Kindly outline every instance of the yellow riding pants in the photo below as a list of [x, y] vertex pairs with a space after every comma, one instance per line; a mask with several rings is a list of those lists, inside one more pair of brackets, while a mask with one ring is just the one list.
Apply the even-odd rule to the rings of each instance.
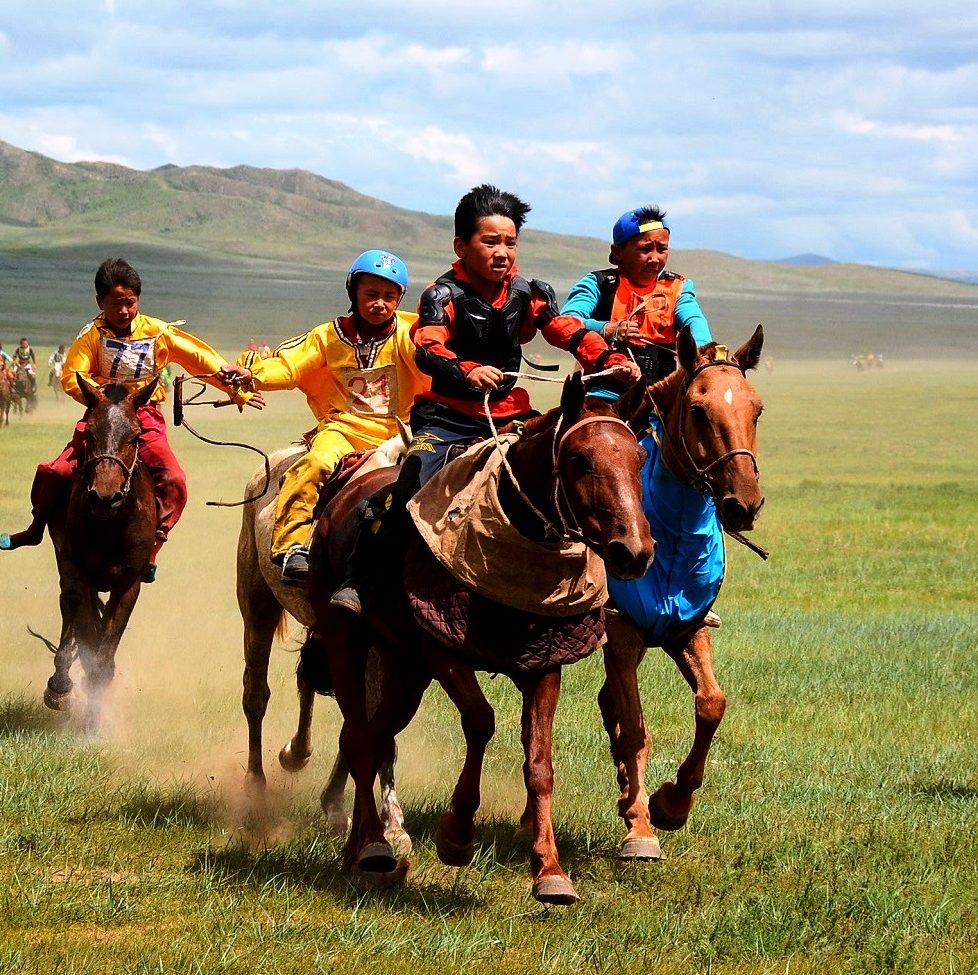
[[351, 452], [376, 447], [380, 441], [377, 437], [363, 437], [348, 424], [336, 425], [329, 424], [316, 434], [308, 451], [285, 472], [279, 492], [272, 541], [272, 558], [282, 557], [294, 546], [307, 546], [311, 538], [313, 514], [321, 486], [343, 456]]

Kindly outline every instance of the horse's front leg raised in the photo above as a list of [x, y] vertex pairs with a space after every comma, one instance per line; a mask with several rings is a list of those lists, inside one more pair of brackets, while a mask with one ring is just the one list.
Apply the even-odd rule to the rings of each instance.
[[662, 858], [661, 848], [650, 821], [645, 775], [650, 742], [644, 718], [638, 680], [638, 668], [645, 654], [644, 641], [641, 631], [616, 614], [609, 614], [607, 621], [608, 640], [603, 650], [603, 656], [606, 678], [598, 696], [598, 702], [616, 768], [619, 787], [618, 813], [626, 825], [627, 833], [620, 847], [619, 858], [626, 860], [658, 860]]
[[525, 759], [523, 768], [527, 797], [527, 811], [532, 820], [533, 840], [531, 851], [531, 865], [534, 897], [543, 903], [565, 905], [577, 902], [579, 898], [570, 879], [560, 866], [552, 824], [552, 800], [554, 781], [553, 756], [553, 722], [560, 691], [561, 675], [559, 669], [541, 674], [525, 674], [512, 678], [523, 695], [522, 722], [522, 737]]
[[708, 754], [716, 731], [724, 715], [726, 703], [725, 696], [716, 679], [713, 669], [712, 643], [709, 629], [705, 626], [698, 629], [687, 643], [663, 647], [675, 662], [694, 694], [695, 724], [693, 743], [688, 755], [678, 768], [675, 783], [663, 783], [650, 800], [650, 814], [653, 824], [662, 829], [674, 830], [684, 826], [694, 803], [694, 793], [702, 785]]

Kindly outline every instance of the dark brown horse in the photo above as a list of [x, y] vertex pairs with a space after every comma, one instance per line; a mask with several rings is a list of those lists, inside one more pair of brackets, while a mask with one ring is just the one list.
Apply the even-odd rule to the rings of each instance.
[[[48, 708], [70, 710], [73, 685], [69, 672], [74, 659], [80, 658], [84, 669], [88, 702], [86, 729], [91, 733], [98, 731], [104, 695], [114, 675], [116, 651], [140, 592], [142, 578], [150, 559], [157, 523], [157, 506], [151, 474], [137, 456], [140, 427], [135, 411], [150, 400], [157, 381], [132, 394], [123, 386], [98, 387], [79, 375], [79, 384], [86, 402], [86, 459], [72, 480], [67, 506], [48, 524], [55, 550], [60, 580], [61, 636], [55, 652], [55, 671], [48, 682], [43, 698]], [[104, 603], [99, 594], [109, 594]]]
[[[353, 821], [344, 856], [348, 867], [377, 874], [395, 873], [398, 865], [383, 830], [372, 791], [380, 760], [391, 753], [394, 736], [409, 723], [432, 679], [439, 682], [459, 711], [467, 751], [448, 811], [442, 816], [436, 836], [437, 853], [447, 865], [464, 866], [474, 856], [483, 757], [494, 730], [494, 714], [476, 679], [477, 670], [509, 675], [523, 696], [524, 779], [529, 801], [521, 823], [532, 836], [531, 864], [534, 896], [544, 903], [567, 904], [578, 900], [573, 885], [559, 863], [551, 819], [553, 783], [552, 738], [562, 667], [596, 648], [604, 632], [603, 584], [595, 603], [578, 609], [569, 596], [555, 601], [545, 616], [514, 607], [523, 593], [505, 605], [459, 583], [413, 531], [405, 549], [385, 552], [384, 564], [398, 568], [387, 572], [363, 620], [354, 620], [328, 600], [341, 574], [363, 501], [390, 486], [392, 475], [380, 470], [336, 495], [319, 521], [311, 555], [310, 599], [325, 646], [335, 692], [344, 720], [339, 743], [355, 785]], [[507, 450], [508, 470], [498, 478], [498, 504], [511, 525], [535, 554], [523, 562], [533, 571], [570, 550], [582, 555], [590, 548], [611, 572], [625, 579], [643, 575], [655, 548], [641, 509], [640, 474], [643, 454], [627, 421], [633, 418], [645, 392], [639, 386], [615, 403], [587, 396], [583, 381], [577, 375], [566, 382], [560, 407], [531, 422]], [[376, 645], [385, 663], [380, 706], [369, 716], [364, 685], [364, 652]], [[506, 581], [504, 572], [480, 580], [488, 590]]]
[[[649, 389], [655, 411], [662, 420], [656, 436], [664, 469], [652, 470], [645, 510], [658, 543], [656, 562], [642, 580], [611, 588], [617, 612], [608, 616], [608, 641], [604, 650], [606, 680], [598, 699], [621, 786], [618, 809], [628, 831], [619, 853], [623, 859], [660, 860], [661, 851], [653, 826], [668, 830], [682, 828], [692, 808], [695, 792], [702, 784], [711, 743], [725, 711], [725, 698], [713, 670], [711, 628], [719, 623], [710, 608], [722, 581], [724, 564], [723, 535], [725, 531], [764, 554], [739, 534], [752, 529], [763, 504], [756, 459], [756, 424], [762, 410], [761, 398], [744, 373], [758, 364], [764, 333], [759, 324], [752, 337], [730, 357], [715, 342], [698, 350], [686, 329], [678, 339], [678, 370]], [[645, 769], [650, 746], [638, 685], [638, 668], [649, 646], [662, 646], [693, 691], [695, 727], [691, 749], [677, 771], [675, 782], [665, 782], [649, 800], [645, 790]]]

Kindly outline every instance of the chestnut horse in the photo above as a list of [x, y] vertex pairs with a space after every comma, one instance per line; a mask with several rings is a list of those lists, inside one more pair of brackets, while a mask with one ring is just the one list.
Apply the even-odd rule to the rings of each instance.
[[9, 426], [9, 414], [12, 403], [12, 375], [0, 362], [0, 427]]
[[[725, 697], [714, 675], [710, 629], [720, 622], [710, 611], [722, 582], [725, 565], [724, 531], [767, 556], [739, 534], [752, 528], [763, 504], [756, 459], [756, 424], [762, 410], [761, 398], [744, 373], [757, 366], [764, 338], [759, 324], [751, 338], [731, 356], [715, 342], [698, 349], [685, 328], [677, 343], [679, 369], [649, 389], [653, 405], [653, 431], [647, 444], [651, 460], [646, 479], [645, 512], [658, 543], [656, 559], [644, 579], [608, 585], [617, 611], [608, 618], [608, 640], [604, 650], [606, 680], [599, 694], [599, 705], [610, 741], [621, 793], [617, 808], [628, 830], [619, 855], [624, 859], [657, 860], [663, 856], [653, 826], [672, 831], [684, 825], [693, 805], [695, 791], [702, 785], [708, 753], [725, 709]], [[692, 747], [676, 773], [676, 781], [664, 783], [649, 800], [645, 790], [645, 772], [650, 743], [642, 711], [637, 673], [647, 647], [659, 646], [673, 659], [694, 694], [695, 729]]]
[[[156, 380], [133, 394], [120, 384], [100, 388], [79, 374], [78, 382], [88, 408], [86, 415], [87, 450], [85, 459], [72, 480], [67, 503], [49, 523], [60, 579], [61, 636], [55, 652], [55, 672], [48, 681], [44, 696], [45, 705], [56, 710], [70, 710], [73, 684], [68, 671], [78, 656], [85, 671], [88, 705], [85, 728], [91, 733], [98, 731], [104, 695], [114, 675], [116, 652], [138, 597], [155, 538], [157, 506], [152, 477], [137, 455], [140, 425], [135, 412], [152, 398]], [[99, 593], [109, 593], [104, 604]]]
[[[271, 562], [271, 539], [280, 482], [285, 471], [302, 456], [303, 450], [297, 446], [276, 452], [270, 459], [270, 476], [266, 477], [265, 466], [258, 467], [248, 483], [244, 496], [250, 501], [243, 506], [236, 560], [236, 593], [244, 630], [244, 660], [242, 705], [248, 725], [248, 760], [246, 782], [252, 793], [260, 796], [266, 782], [263, 764], [262, 726], [270, 695], [268, 671], [273, 638], [284, 635], [289, 615], [306, 628], [311, 648], [302, 655], [296, 677], [299, 700], [299, 723], [295, 734], [279, 753], [279, 763], [286, 771], [295, 772], [307, 766], [313, 751], [311, 736], [315, 693], [331, 693], [318, 666], [317, 642], [311, 634], [313, 615], [305, 588], [282, 583], [280, 568]], [[403, 816], [394, 787], [394, 757], [381, 765], [383, 820], [388, 841], [402, 852], [410, 850], [410, 840], [403, 828]], [[328, 782], [319, 800], [331, 829], [345, 832], [350, 823], [344, 808], [344, 789], [348, 775], [342, 753], [336, 759]], [[394, 466], [405, 445], [399, 439], [380, 445], [356, 472], [361, 477], [373, 469]], [[371, 667], [368, 691], [376, 685]]]
[[[566, 381], [559, 408], [529, 422], [505, 453], [508, 468], [498, 476], [498, 507], [533, 552], [524, 562], [531, 569], [573, 553], [596, 552], [601, 578], [596, 602], [582, 610], [567, 596], [540, 615], [479, 595], [480, 584], [470, 590], [449, 573], [413, 530], [405, 546], [392, 545], [377, 568], [383, 579], [361, 620], [330, 604], [330, 596], [341, 577], [365, 499], [391, 489], [392, 474], [381, 470], [340, 492], [320, 516], [311, 552], [310, 597], [343, 719], [339, 745], [355, 784], [353, 820], [344, 855], [347, 866], [373, 874], [397, 874], [398, 862], [385, 836], [372, 791], [380, 760], [391, 753], [394, 736], [409, 724], [430, 682], [437, 679], [459, 711], [467, 751], [448, 811], [440, 819], [435, 845], [442, 862], [458, 867], [469, 863], [474, 855], [483, 757], [494, 730], [494, 714], [475, 677], [478, 670], [507, 674], [521, 692], [524, 777], [528, 800], [521, 824], [532, 836], [531, 864], [534, 896], [543, 903], [569, 904], [579, 897], [560, 865], [551, 820], [553, 783], [552, 736], [563, 666], [595, 650], [604, 633], [604, 568], [623, 579], [643, 575], [655, 548], [641, 509], [641, 468], [644, 455], [628, 422], [637, 414], [645, 392], [640, 383], [615, 403], [586, 395], [584, 382], [577, 374]], [[364, 689], [364, 649], [376, 645], [384, 662], [380, 704], [369, 717]], [[495, 576], [481, 581], [490, 587], [506, 581]], [[502, 445], [487, 443], [483, 457]], [[572, 567], [581, 574], [581, 558]]]

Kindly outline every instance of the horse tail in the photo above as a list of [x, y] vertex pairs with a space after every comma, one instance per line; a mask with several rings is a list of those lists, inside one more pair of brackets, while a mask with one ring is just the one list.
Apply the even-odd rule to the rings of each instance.
[[275, 639], [282, 643], [288, 635], [288, 621], [289, 613], [284, 609], [281, 610], [274, 632]]
[[58, 650], [58, 647], [40, 633], [38, 633], [29, 626], [26, 628], [31, 635], [46, 645], [50, 652], [56, 654]]
[[300, 649], [300, 655], [297, 667], [297, 677], [298, 681], [313, 689], [316, 693], [327, 696], [333, 696], [334, 692], [332, 678], [324, 645], [321, 639], [313, 630], [308, 629], [304, 643]]

